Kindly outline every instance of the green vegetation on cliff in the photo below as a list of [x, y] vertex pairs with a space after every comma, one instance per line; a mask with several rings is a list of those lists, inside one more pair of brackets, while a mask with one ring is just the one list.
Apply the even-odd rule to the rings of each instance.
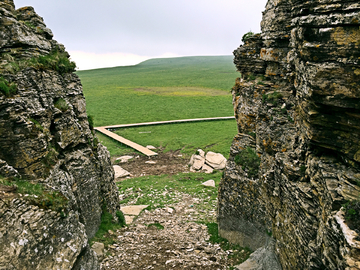
[[5, 78], [1, 77], [0, 78], [0, 92], [7, 97], [11, 97], [9, 96], [16, 94], [17, 90], [17, 87], [15, 83], [11, 83], [6, 80]]

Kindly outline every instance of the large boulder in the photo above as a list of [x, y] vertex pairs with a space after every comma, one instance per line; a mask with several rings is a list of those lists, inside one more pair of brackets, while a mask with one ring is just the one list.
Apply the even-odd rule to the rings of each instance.
[[205, 157], [205, 163], [213, 168], [217, 170], [221, 170], [225, 168], [227, 159], [221, 154], [219, 153], [215, 153], [210, 151], [210, 152], [207, 153]]

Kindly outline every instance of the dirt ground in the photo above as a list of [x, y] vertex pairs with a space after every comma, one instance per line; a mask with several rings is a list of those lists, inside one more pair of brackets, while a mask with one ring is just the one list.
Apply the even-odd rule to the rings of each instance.
[[[137, 153], [128, 154], [129, 156], [133, 156], [134, 158], [128, 161], [123, 163], [118, 163], [120, 162], [115, 160], [120, 157], [112, 157], [112, 163], [120, 166], [131, 174], [131, 177], [136, 177], [150, 175], [159, 175], [166, 174], [171, 175], [176, 174], [182, 172], [188, 172], [189, 170], [188, 164], [190, 160], [190, 157], [183, 155], [178, 151], [170, 151], [165, 153], [158, 149], [158, 155], [151, 157], [144, 156]], [[145, 163], [150, 162], [152, 163]]]

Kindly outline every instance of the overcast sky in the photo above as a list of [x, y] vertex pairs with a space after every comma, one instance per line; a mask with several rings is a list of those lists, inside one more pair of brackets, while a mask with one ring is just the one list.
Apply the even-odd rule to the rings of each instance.
[[249, 31], [259, 32], [262, 12], [265, 8], [266, 0], [101, 0], [14, 0], [16, 8], [27, 6], [32, 6], [39, 15], [44, 18], [45, 24], [54, 32], [54, 39], [63, 44], [80, 69], [87, 69], [136, 64], [149, 58], [208, 55], [230, 55], [241, 43], [241, 36]]

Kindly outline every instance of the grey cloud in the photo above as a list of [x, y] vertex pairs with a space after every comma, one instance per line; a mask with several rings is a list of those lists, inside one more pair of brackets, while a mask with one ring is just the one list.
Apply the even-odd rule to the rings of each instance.
[[265, 9], [266, 0], [218, 0], [214, 1], [196, 0], [106, 0], [102, 1], [84, 0], [64, 0], [60, 1], [50, 0], [14, 0], [17, 8], [24, 6], [33, 6], [38, 14], [43, 17], [47, 26], [53, 30], [56, 39], [66, 46], [68, 50], [75, 50], [99, 53], [116, 52], [123, 52], [141, 55], [157, 55], [168, 52], [180, 55], [221, 54], [230, 54], [240, 44], [241, 36], [249, 30], [260, 31], [261, 12]]

